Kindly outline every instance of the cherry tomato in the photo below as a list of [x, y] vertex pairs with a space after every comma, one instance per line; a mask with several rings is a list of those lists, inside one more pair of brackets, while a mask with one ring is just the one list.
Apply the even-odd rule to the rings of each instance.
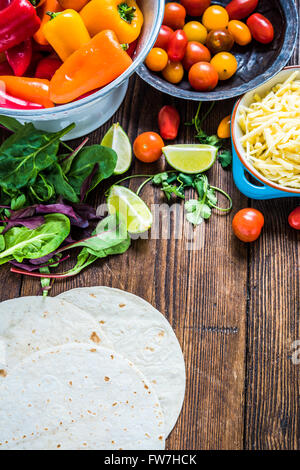
[[132, 58], [136, 49], [137, 45], [137, 40], [133, 41], [135, 42], [130, 43], [128, 48], [126, 52], [127, 52], [128, 55]]
[[240, 211], [236, 214], [233, 220], [233, 230], [235, 234], [241, 241], [246, 242], [252, 242], [256, 241], [259, 237], [261, 233], [262, 229], [264, 225], [264, 217], [262, 213], [255, 209], [249, 208]]
[[223, 30], [213, 30], [209, 33], [207, 38], [206, 45], [210, 51], [214, 54], [224, 51], [230, 51], [234, 45], [234, 41], [233, 37], [229, 31], [225, 29], [221, 29]]
[[150, 163], [157, 161], [161, 157], [162, 153], [162, 149], [164, 146], [164, 142], [161, 137], [157, 133], [153, 132], [146, 132], [139, 135], [136, 139], [133, 146], [134, 153], [137, 159], [143, 162]]
[[177, 84], [181, 82], [183, 78], [184, 74], [184, 70], [183, 66], [181, 62], [173, 62], [169, 61], [167, 66], [162, 72], [163, 77], [169, 82], [173, 84]]
[[229, 21], [229, 17], [227, 11], [223, 7], [216, 5], [212, 5], [205, 11], [202, 20], [203, 25], [209, 30], [216, 30], [223, 29], [227, 27]]
[[148, 55], [145, 61], [145, 62], [147, 66], [151, 71], [158, 72], [162, 71], [167, 65], [168, 63], [168, 56], [167, 52], [163, 49], [159, 48], [153, 48]]
[[172, 3], [167, 3], [165, 7], [165, 12], [163, 22], [163, 24], [168, 26], [173, 29], [182, 29], [185, 23], [186, 13], [185, 7], [179, 4], [180, 3], [170, 2]]
[[207, 37], [207, 30], [200, 22], [196, 21], [189, 21], [191, 22], [186, 23], [183, 29], [186, 34], [189, 41], [196, 41], [205, 44]]
[[211, 54], [207, 47], [200, 43], [192, 41], [193, 42], [189, 42], [186, 51], [182, 64], [183, 63], [185, 70], [189, 71], [190, 69], [195, 63], [200, 62], [210, 62], [211, 58]]
[[230, 19], [235, 20], [239, 20], [248, 17], [257, 7], [259, 0], [232, 0], [226, 7], [226, 9], [229, 15]]
[[267, 44], [273, 41], [274, 37], [274, 29], [272, 23], [265, 17], [259, 13], [255, 13], [248, 18], [247, 23], [248, 26], [254, 39], [260, 43]]
[[187, 36], [183, 30], [179, 29], [174, 32], [171, 37], [169, 43], [167, 51], [170, 60], [175, 62], [179, 62], [183, 60], [185, 53], [187, 48], [188, 42]]
[[181, 0], [181, 4], [185, 7], [186, 10], [188, 15], [192, 16], [196, 16], [198, 17], [202, 15], [206, 9], [210, 6], [211, 2], [211, 0]]
[[163, 25], [162, 25], [157, 39], [155, 44], [154, 47], [163, 48], [161, 49], [167, 50], [167, 49], [169, 42], [170, 39], [174, 31], [174, 30], [167, 26]]
[[243, 46], [247, 45], [248, 44], [252, 41], [252, 36], [250, 30], [246, 24], [240, 21], [236, 20], [233, 20], [229, 22], [228, 26], [228, 30], [231, 34], [233, 36], [234, 40], [238, 45]]
[[300, 230], [300, 206], [298, 206], [290, 215], [288, 220], [291, 227], [297, 230]]
[[192, 87], [197, 91], [211, 91], [217, 86], [218, 82], [218, 74], [214, 67], [210, 63], [206, 62], [198, 62], [192, 66], [189, 72], [189, 81]]
[[237, 61], [233, 54], [232, 54], [228, 52], [221, 52], [217, 54], [216, 54], [211, 61], [211, 65], [215, 68], [218, 74], [220, 80], [226, 80], [230, 78], [236, 73], [237, 69], [238, 66]]
[[225, 139], [230, 138], [231, 134], [231, 115], [229, 115], [224, 118], [223, 118], [218, 127], [218, 129], [217, 134], [220, 139]]
[[160, 133], [161, 137], [166, 140], [173, 140], [177, 137], [180, 124], [180, 116], [178, 111], [174, 107], [167, 105], [162, 108], [159, 113], [158, 117], [158, 121]]

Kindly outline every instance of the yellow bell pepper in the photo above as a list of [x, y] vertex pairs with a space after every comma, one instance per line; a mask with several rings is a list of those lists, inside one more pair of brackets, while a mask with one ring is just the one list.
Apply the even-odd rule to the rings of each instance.
[[143, 15], [135, 0], [128, 0], [124, 1], [120, 0], [92, 0], [81, 10], [80, 14], [91, 36], [93, 36], [104, 30], [109, 29], [114, 31], [118, 38], [120, 43], [132, 43], [139, 37], [144, 20]]
[[70, 9], [59, 13], [54, 13], [51, 20], [44, 26], [43, 31], [45, 37], [49, 43], [54, 49], [63, 62], [74, 52], [90, 41], [91, 39], [87, 29], [79, 13], [74, 10]]

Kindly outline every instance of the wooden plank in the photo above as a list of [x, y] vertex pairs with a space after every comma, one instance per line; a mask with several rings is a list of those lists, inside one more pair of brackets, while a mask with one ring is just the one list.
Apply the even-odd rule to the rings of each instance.
[[[183, 223], [185, 231], [192, 226], [184, 222], [183, 205], [181, 212], [172, 220], [171, 240], [140, 240], [133, 242], [131, 249], [124, 255], [99, 262], [74, 279], [55, 283], [53, 295], [76, 286], [106, 285], [127, 290], [143, 297], [164, 313], [173, 326], [183, 348], [187, 367], [187, 393], [182, 415], [168, 442], [168, 449], [241, 449], [243, 444], [244, 398], [244, 375], [246, 304], [247, 252], [231, 235], [231, 216], [226, 217], [215, 214], [209, 223], [192, 232], [199, 244], [199, 249], [195, 251], [187, 250], [187, 239], [175, 240], [176, 225]], [[183, 121], [191, 120], [197, 104], [174, 100], [148, 87], [137, 78], [133, 78], [125, 104], [109, 124], [92, 135], [92, 142], [99, 142], [101, 136], [111, 123], [119, 120], [133, 140], [139, 132], [156, 129], [156, 118], [161, 105], [174, 102], [181, 113]], [[225, 172], [217, 164], [209, 176], [212, 183], [223, 188], [233, 195], [235, 211], [245, 205], [245, 200], [234, 187], [231, 172]], [[216, 124], [220, 118], [229, 113], [232, 103], [218, 105], [214, 114], [207, 123], [207, 130], [212, 133], [216, 131]], [[148, 204], [164, 202], [158, 189], [148, 186], [143, 193], [143, 198]], [[133, 172], [137, 174], [144, 173], [146, 169], [155, 173], [163, 169], [161, 164], [154, 165], [150, 168], [136, 161]], [[23, 282], [22, 295], [36, 294], [37, 282], [27, 278]], [[180, 142], [194, 142], [193, 129], [182, 126]], [[129, 187], [136, 189], [139, 182], [133, 181]]]

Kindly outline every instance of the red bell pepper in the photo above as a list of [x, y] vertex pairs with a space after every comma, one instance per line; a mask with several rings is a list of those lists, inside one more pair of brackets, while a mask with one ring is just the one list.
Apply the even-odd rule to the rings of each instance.
[[30, 37], [39, 29], [41, 22], [37, 14], [35, 9], [28, 0], [14, 0], [5, 8], [0, 11], [0, 52], [5, 51], [21, 43]]
[[30, 110], [34, 110], [41, 109], [44, 107], [41, 105], [36, 103], [32, 103], [18, 98], [16, 98], [8, 94], [4, 91], [0, 89], [0, 108], [6, 108], [13, 109], [26, 110], [24, 109]]
[[14, 75], [14, 73], [8, 62], [5, 59], [5, 61], [0, 63], [0, 76], [5, 75]]
[[177, 138], [180, 122], [180, 116], [178, 112], [174, 107], [170, 106], [164, 106], [160, 111], [158, 117], [158, 121], [160, 132], [161, 137], [166, 140], [173, 140]]
[[132, 58], [136, 49], [137, 45], [137, 40], [133, 41], [135, 42], [130, 43], [128, 48], [127, 50], [127, 54]]
[[31, 62], [32, 56], [32, 42], [30, 38], [24, 41], [18, 45], [10, 49], [5, 52], [7, 60], [9, 64], [12, 68], [16, 76], [23, 76], [27, 70]]
[[45, 79], [51, 80], [57, 69], [62, 65], [62, 61], [58, 58], [52, 57], [46, 57], [41, 60], [38, 64], [35, 72], [35, 76], [36, 78]]

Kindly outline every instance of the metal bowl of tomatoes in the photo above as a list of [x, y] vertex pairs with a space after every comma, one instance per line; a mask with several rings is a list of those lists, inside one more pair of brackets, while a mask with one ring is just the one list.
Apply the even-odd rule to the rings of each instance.
[[[145, 64], [138, 68], [137, 73], [145, 81], [158, 90], [171, 96], [188, 100], [203, 101], [217, 101], [237, 97], [263, 84], [277, 74], [287, 63], [291, 57], [297, 41], [299, 25], [298, 13], [294, 0], [236, 0], [232, 1], [196, 0], [179, 0], [175, 2], [166, 2], [166, 9], [170, 11], [170, 18], [166, 17], [155, 47], [166, 50], [160, 53], [163, 57], [148, 57]], [[191, 41], [190, 36], [193, 36], [193, 31], [189, 31], [188, 44], [182, 31], [187, 31], [191, 21], [206, 25], [206, 36], [201, 40], [201, 31], [195, 32], [199, 39]], [[226, 8], [230, 11], [229, 26], [224, 17], [210, 16], [208, 8], [213, 6]], [[162, 70], [157, 66], [158, 71], [154, 71], [156, 66], [155, 60], [162, 63], [168, 55], [167, 66]], [[241, 33], [231, 30], [231, 23], [235, 27], [239, 27], [238, 21], [243, 22]], [[151, 70], [147, 67], [147, 60], [152, 61]], [[185, 48], [183, 60], [180, 45]], [[243, 16], [242, 20], [232, 21], [230, 20]], [[208, 47], [211, 57], [206, 57]], [[251, 32], [249, 39], [247, 36], [247, 30]], [[184, 18], [183, 6], [187, 15]], [[177, 11], [177, 15], [173, 12], [172, 7]], [[229, 36], [234, 37], [233, 44]], [[217, 52], [223, 48], [223, 52]]]

